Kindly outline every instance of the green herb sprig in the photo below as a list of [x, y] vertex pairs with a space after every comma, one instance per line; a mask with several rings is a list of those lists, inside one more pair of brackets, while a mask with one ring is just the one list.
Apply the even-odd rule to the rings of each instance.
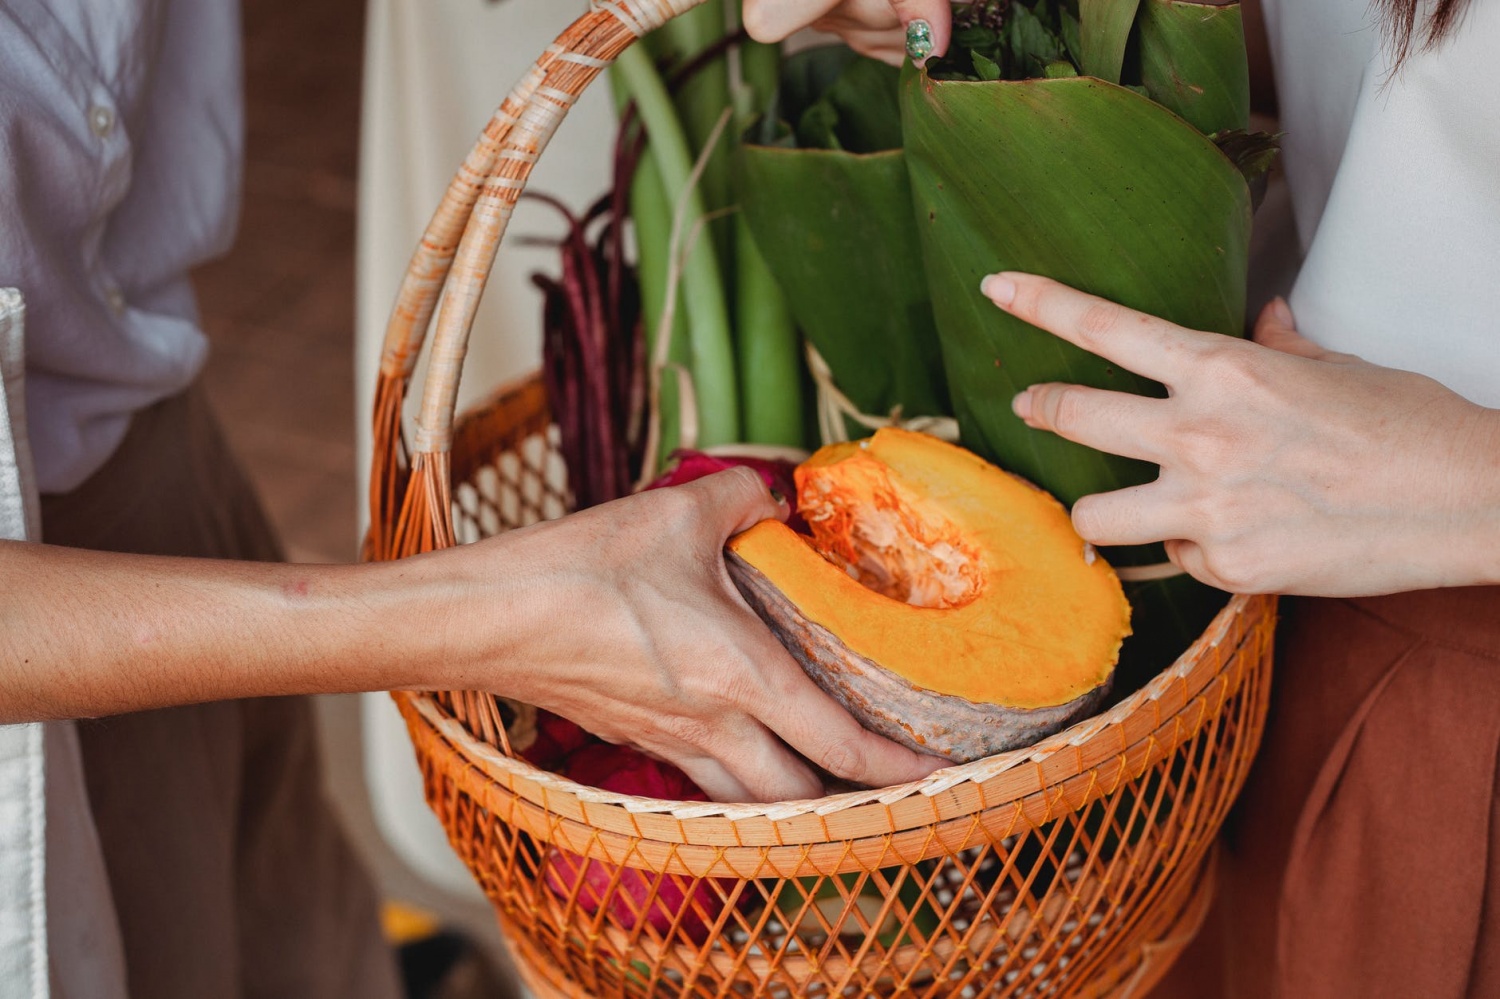
[[954, 4], [954, 30], [948, 54], [928, 64], [928, 75], [937, 80], [983, 81], [1068, 77], [1079, 75], [1082, 57], [1081, 24], [1076, 0], [1035, 0], [1030, 4], [1015, 0], [982, 0], [974, 4]]

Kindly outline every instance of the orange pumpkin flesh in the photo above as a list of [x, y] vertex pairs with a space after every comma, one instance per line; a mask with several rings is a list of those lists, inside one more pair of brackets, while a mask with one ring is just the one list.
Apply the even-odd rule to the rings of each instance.
[[741, 591], [813, 677], [873, 729], [912, 746], [957, 760], [975, 758], [1034, 741], [1097, 709], [1108, 688], [1122, 640], [1129, 634], [1129, 608], [1114, 572], [1079, 539], [1063, 506], [1049, 495], [960, 448], [917, 433], [885, 428], [868, 440], [825, 447], [797, 470], [799, 509], [813, 530], [811, 542], [777, 522], [765, 522], [731, 540], [729, 566]]

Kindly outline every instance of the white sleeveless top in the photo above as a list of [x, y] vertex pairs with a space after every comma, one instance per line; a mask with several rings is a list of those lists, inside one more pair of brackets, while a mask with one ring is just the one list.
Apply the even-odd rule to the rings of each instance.
[[1500, 407], [1500, 91], [1495, 59], [1500, 50], [1500, 0], [1473, 0], [1457, 31], [1433, 50], [1414, 51], [1396, 75], [1370, 0], [1264, 0], [1279, 93], [1287, 177], [1305, 260], [1290, 300], [1303, 333], [1325, 347], [1358, 355], [1376, 364], [1425, 373], [1482, 406]]

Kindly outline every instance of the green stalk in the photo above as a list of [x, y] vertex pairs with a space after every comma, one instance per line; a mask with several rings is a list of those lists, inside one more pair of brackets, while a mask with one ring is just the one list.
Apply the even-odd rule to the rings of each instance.
[[[739, 46], [741, 80], [750, 97], [747, 119], [770, 112], [779, 84], [782, 61], [780, 45], [746, 41]], [[751, 122], [747, 120], [741, 124], [747, 127]]]
[[[735, 217], [736, 315], [736, 339], [746, 441], [797, 447], [806, 446], [800, 338], [784, 295], [755, 242], [743, 211]], [[737, 131], [743, 134], [757, 116], [768, 113], [779, 85], [781, 54], [780, 45], [746, 42], [739, 47], [742, 100], [737, 102], [742, 112]]]
[[[695, 240], [687, 256], [679, 285], [681, 308], [690, 329], [690, 365], [697, 397], [701, 447], [739, 440], [738, 389], [735, 379], [733, 342], [725, 293], [713, 241], [705, 235]], [[703, 198], [698, 189], [688, 190], [694, 161], [670, 97], [648, 53], [640, 45], [626, 49], [616, 61], [614, 79], [622, 96], [633, 99], [649, 139], [648, 149], [659, 174], [668, 211], [649, 222], [637, 216], [636, 227], [662, 220], [670, 233], [672, 216], [679, 204], [685, 206], [684, 248], [692, 237], [695, 224], [705, 213]]]
[[[666, 291], [670, 266], [670, 241], [673, 206], [667, 197], [662, 176], [651, 146], [647, 143], [637, 165], [629, 194], [629, 209], [634, 231], [646, 357], [653, 357], [660, 325], [666, 307]], [[681, 436], [679, 391], [677, 379], [665, 379], [661, 385], [658, 406], [661, 446], [653, 459], [659, 464], [676, 448]], [[687, 319], [680, 308], [673, 316], [669, 360], [690, 367], [691, 353]], [[630, 103], [630, 96], [612, 67], [609, 80], [618, 113]]]
[[[678, 114], [693, 154], [701, 152], [720, 117], [732, 100], [728, 53], [697, 71], [678, 88], [674, 98]], [[726, 0], [709, 0], [672, 20], [652, 34], [658, 53], [666, 56], [668, 65], [682, 65], [724, 38], [727, 31]], [[729, 154], [731, 142], [719, 143], [710, 156], [699, 184], [706, 210], [714, 212], [729, 207], [733, 197]], [[733, 235], [727, 220], [709, 225], [725, 275], [732, 273]]]
[[[639, 161], [630, 192], [630, 212], [634, 225], [637, 248], [637, 271], [642, 301], [642, 314], [647, 358], [654, 357], [662, 319], [665, 314], [671, 257], [670, 244], [673, 206], [666, 193], [660, 169], [648, 145]], [[663, 378], [658, 399], [660, 446], [656, 459], [659, 465], [679, 446], [681, 439], [681, 400], [677, 378]], [[691, 369], [692, 349], [688, 320], [684, 310], [679, 307], [672, 317], [668, 360]]]
[[748, 442], [804, 447], [803, 393], [799, 338], [784, 296], [755, 243], [747, 221], [741, 214], [735, 218], [737, 284], [736, 311], [740, 385], [744, 402], [745, 438]]

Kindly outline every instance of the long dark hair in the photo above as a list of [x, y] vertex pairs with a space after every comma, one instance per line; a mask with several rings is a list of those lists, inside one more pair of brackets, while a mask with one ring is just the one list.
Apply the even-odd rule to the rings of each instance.
[[1429, 48], [1445, 38], [1455, 29], [1468, 5], [1470, 0], [1437, 0], [1431, 11], [1424, 17], [1419, 17], [1419, 9], [1428, 5], [1423, 0], [1375, 0], [1376, 7], [1382, 15], [1390, 35], [1398, 65], [1409, 55], [1413, 48]]

